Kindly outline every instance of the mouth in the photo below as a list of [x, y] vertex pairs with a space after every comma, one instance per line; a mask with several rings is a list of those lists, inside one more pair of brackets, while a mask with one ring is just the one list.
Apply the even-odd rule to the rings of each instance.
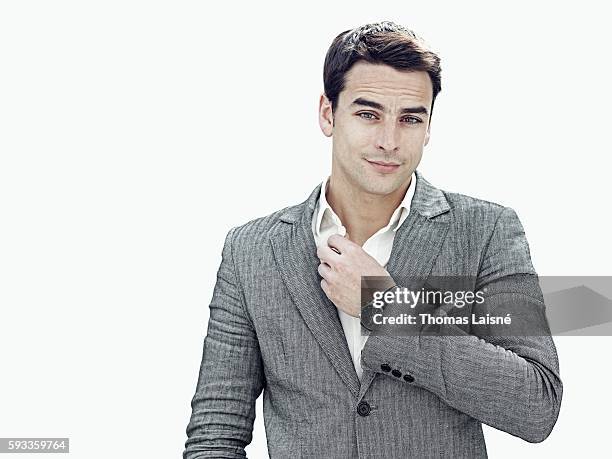
[[365, 161], [371, 165], [377, 172], [388, 174], [396, 171], [400, 166], [400, 164], [380, 161], [371, 161], [366, 159]]

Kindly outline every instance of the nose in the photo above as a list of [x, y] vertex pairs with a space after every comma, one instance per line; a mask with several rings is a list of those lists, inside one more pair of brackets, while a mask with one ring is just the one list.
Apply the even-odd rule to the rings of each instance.
[[379, 130], [377, 134], [376, 144], [376, 148], [380, 151], [388, 152], [389, 153], [393, 153], [397, 151], [399, 147], [399, 133], [396, 124], [394, 120], [390, 120], [384, 123], [381, 123]]

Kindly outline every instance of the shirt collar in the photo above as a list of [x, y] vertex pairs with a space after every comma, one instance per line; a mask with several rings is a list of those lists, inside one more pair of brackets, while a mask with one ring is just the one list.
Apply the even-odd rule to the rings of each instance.
[[[334, 225], [341, 227], [342, 223], [327, 201], [326, 196], [326, 191], [329, 180], [329, 175], [322, 182], [317, 206], [315, 210], [315, 217], [314, 222], [316, 235], [320, 237], [322, 224], [329, 225]], [[409, 215], [412, 201], [415, 191], [417, 178], [415, 173], [413, 172], [409, 186], [400, 205], [394, 211], [386, 227], [381, 230], [382, 231], [391, 228], [395, 233]]]

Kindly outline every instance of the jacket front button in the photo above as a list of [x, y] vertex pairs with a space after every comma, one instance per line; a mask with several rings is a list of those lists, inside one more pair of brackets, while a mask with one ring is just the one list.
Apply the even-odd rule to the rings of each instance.
[[395, 369], [390, 373], [393, 375], [393, 376], [398, 378], [402, 376], [402, 374], [399, 370]]
[[371, 411], [371, 408], [368, 402], [364, 401], [361, 401], [357, 406], [357, 411], [360, 416], [364, 417], [369, 415]]

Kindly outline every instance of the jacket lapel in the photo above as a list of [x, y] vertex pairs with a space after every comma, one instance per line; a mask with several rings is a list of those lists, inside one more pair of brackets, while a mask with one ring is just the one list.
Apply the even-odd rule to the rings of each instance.
[[355, 397], [359, 394], [360, 382], [353, 365], [342, 326], [339, 319], [337, 309], [321, 289], [318, 271], [319, 260], [316, 254], [316, 246], [312, 232], [312, 216], [320, 191], [319, 185], [303, 204], [290, 209], [280, 219], [291, 224], [290, 228], [280, 231], [271, 238], [275, 258], [283, 280], [298, 310], [317, 341], [338, 373]]
[[449, 204], [441, 190], [434, 187], [417, 171], [417, 182], [409, 216], [401, 227], [397, 229], [387, 268], [392, 277], [398, 282], [413, 276], [423, 278], [429, 275], [447, 232], [450, 223]]
[[[408, 288], [418, 289], [424, 284], [432, 269], [437, 256], [448, 231], [451, 218], [450, 207], [442, 191], [433, 186], [417, 171], [416, 187], [410, 209], [410, 214], [396, 232], [389, 261], [386, 268], [394, 280], [401, 286], [407, 280], [413, 280]], [[361, 383], [360, 398], [365, 394], [376, 373], [364, 368]]]

